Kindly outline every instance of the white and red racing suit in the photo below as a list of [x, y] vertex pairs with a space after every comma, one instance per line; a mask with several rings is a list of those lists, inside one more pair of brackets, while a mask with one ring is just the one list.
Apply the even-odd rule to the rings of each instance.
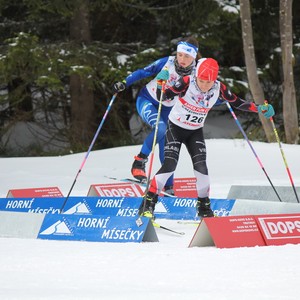
[[181, 78], [172, 86], [165, 90], [165, 99], [171, 99], [177, 96], [175, 103], [169, 115], [169, 119], [166, 133], [164, 150], [165, 158], [162, 166], [151, 181], [149, 191], [156, 194], [160, 193], [166, 181], [175, 171], [178, 161], [181, 145], [185, 144], [192, 160], [194, 172], [196, 179], [196, 186], [198, 197], [203, 198], [209, 196], [210, 182], [206, 161], [206, 148], [203, 133], [203, 127], [209, 111], [216, 103], [227, 101], [235, 108], [245, 111], [254, 112], [258, 113], [257, 106], [252, 102], [245, 101], [234, 94], [221, 82], [217, 80], [209, 91], [203, 93], [198, 86], [194, 75], [190, 75]]

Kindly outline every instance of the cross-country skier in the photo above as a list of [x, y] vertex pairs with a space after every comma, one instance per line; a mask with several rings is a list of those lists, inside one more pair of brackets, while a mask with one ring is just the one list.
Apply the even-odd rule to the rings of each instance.
[[[193, 37], [188, 37], [177, 44], [177, 51], [176, 56], [171, 56], [162, 58], [141, 69], [135, 71], [122, 82], [116, 82], [113, 86], [113, 93], [117, 93], [122, 91], [137, 81], [150, 76], [156, 76], [165, 66], [169, 72], [169, 77], [166, 82], [166, 87], [168, 87], [175, 83], [181, 76], [189, 75], [195, 67], [197, 59], [201, 57], [198, 51], [198, 41]], [[141, 181], [148, 179], [147, 178], [145, 168], [148, 157], [152, 150], [154, 135], [159, 103], [159, 98], [157, 98], [156, 85], [156, 80], [154, 77], [147, 85], [142, 88], [137, 97], [136, 106], [138, 112], [143, 121], [149, 125], [152, 129], [150, 133], [146, 138], [138, 155], [134, 157], [134, 161], [131, 170], [132, 176]], [[168, 116], [173, 105], [173, 101], [164, 101], [161, 111], [159, 122], [156, 142], [159, 144], [159, 155], [161, 163], [164, 161], [164, 140], [167, 124]], [[173, 185], [173, 176], [166, 180], [164, 189], [167, 194], [174, 194]]]
[[[152, 180], [150, 185], [149, 190], [145, 196], [139, 212], [142, 215], [153, 219], [155, 205], [167, 179], [173, 174], [177, 166], [181, 145], [185, 144], [192, 160], [194, 172], [196, 179], [196, 187], [198, 196], [197, 207], [197, 212], [199, 217], [213, 217], [214, 215], [211, 209], [209, 196], [210, 182], [206, 160], [206, 148], [203, 133], [203, 126], [208, 113], [213, 106], [219, 101], [228, 101], [234, 107], [240, 110], [252, 112], [261, 113], [267, 118], [272, 117], [275, 113], [272, 105], [260, 105], [256, 106], [253, 102], [248, 102], [231, 93], [229, 89], [221, 82], [217, 79], [219, 68], [217, 61], [211, 58], [203, 58], [198, 61], [196, 69], [191, 75], [180, 78], [173, 86], [169, 87], [165, 90], [164, 99], [167, 101], [177, 96], [175, 103], [169, 115], [168, 127], [166, 132], [165, 155], [165, 159], [163, 164]], [[168, 80], [168, 73], [164, 70], [158, 74], [156, 78], [158, 82]], [[162, 90], [158, 89], [159, 97]]]

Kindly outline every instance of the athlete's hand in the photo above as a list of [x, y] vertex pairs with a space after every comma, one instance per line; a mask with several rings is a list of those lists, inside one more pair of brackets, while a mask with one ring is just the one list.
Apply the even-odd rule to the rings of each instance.
[[114, 95], [115, 94], [123, 91], [126, 89], [126, 85], [125, 81], [121, 81], [123, 82], [115, 82], [112, 87], [112, 91]]
[[167, 68], [162, 69], [159, 73], [158, 73], [156, 77], [157, 83], [157, 87], [158, 89], [162, 89], [162, 87], [163, 83], [167, 81], [169, 78], [169, 72]]
[[269, 118], [273, 117], [275, 114], [275, 113], [274, 109], [272, 105], [267, 103], [266, 101], [265, 104], [261, 105], [258, 105], [258, 109], [259, 113], [263, 114], [265, 116], [263, 117]]
[[157, 74], [156, 79], [158, 80], [167, 81], [169, 78], [169, 73], [168, 69], [165, 68], [163, 69]]

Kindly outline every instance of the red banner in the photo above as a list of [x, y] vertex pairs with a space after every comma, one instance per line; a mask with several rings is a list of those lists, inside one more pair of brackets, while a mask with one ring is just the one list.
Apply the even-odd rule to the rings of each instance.
[[111, 197], [141, 197], [144, 193], [142, 189], [139, 185], [128, 183], [119, 183], [117, 184], [97, 184], [91, 185], [90, 190], [89, 188], [88, 196], [92, 196]]
[[33, 188], [21, 189], [17, 189], [9, 190], [7, 196], [7, 198], [28, 198], [35, 197], [39, 198], [46, 197], [63, 197], [63, 195], [61, 191], [60, 191], [58, 187], [44, 187], [40, 188]]
[[291, 244], [300, 244], [300, 214], [276, 214], [272, 215], [265, 215], [235, 216], [208, 218], [204, 218], [200, 223], [190, 243], [189, 247], [198, 246], [210, 246], [214, 245], [219, 248], [249, 247], [258, 246], [280, 245]]
[[211, 234], [215, 244], [219, 248], [226, 248], [241, 247], [245, 246], [249, 247], [254, 246], [264, 246], [265, 244], [264, 240], [253, 216], [230, 216], [232, 217], [208, 218], [204, 219], [210, 233]]
[[196, 179], [194, 178], [175, 178], [174, 181], [174, 186], [175, 194], [177, 197], [190, 198], [197, 198], [196, 185]]

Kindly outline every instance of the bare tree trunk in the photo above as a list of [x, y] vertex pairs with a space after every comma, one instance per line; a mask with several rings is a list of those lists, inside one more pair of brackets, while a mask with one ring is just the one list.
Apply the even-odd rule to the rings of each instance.
[[292, 54], [293, 43], [292, 34], [293, 36], [292, 21], [292, 0], [280, 0], [280, 30], [281, 46], [282, 54], [283, 76], [283, 114], [285, 134], [286, 138], [286, 142], [290, 144], [297, 144], [299, 140], [299, 134], [298, 115], [297, 110], [296, 95], [294, 82], [293, 65], [293, 52]]
[[[94, 97], [93, 92], [85, 78], [83, 78], [77, 74], [72, 74], [70, 77], [71, 110], [72, 122], [72, 143], [78, 147], [85, 146], [90, 142], [93, 131], [94, 117]], [[89, 23], [89, 0], [81, 0], [78, 8], [74, 13], [73, 18], [70, 23], [70, 36], [78, 45], [91, 43], [91, 37]]]
[[[257, 73], [257, 68], [254, 47], [252, 30], [252, 26], [249, 0], [240, 0], [240, 14], [242, 29], [243, 46], [244, 50], [245, 60], [250, 89], [253, 97], [256, 104], [263, 104], [265, 99], [263, 90], [260, 84], [259, 79]], [[269, 120], [260, 115], [260, 119], [262, 123], [267, 139], [270, 142], [275, 140], [271, 124]]]

